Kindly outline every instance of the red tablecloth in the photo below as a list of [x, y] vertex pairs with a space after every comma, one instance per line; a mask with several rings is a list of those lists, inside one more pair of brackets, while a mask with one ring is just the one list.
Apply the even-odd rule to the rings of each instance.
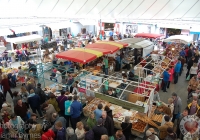
[[[151, 86], [152, 87], [154, 86], [149, 84], [151, 83], [149, 82], [143, 82], [139, 84], [139, 87], [135, 88], [133, 91], [133, 92], [141, 94], [144, 93], [146, 87], [147, 88]], [[157, 83], [156, 86], [155, 90], [158, 91], [159, 91], [159, 86]], [[144, 88], [143, 89], [143, 87], [144, 87]]]

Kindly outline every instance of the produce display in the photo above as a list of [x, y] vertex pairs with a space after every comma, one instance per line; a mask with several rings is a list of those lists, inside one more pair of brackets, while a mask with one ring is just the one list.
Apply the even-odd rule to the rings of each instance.
[[133, 122], [132, 125], [132, 129], [133, 129], [139, 132], [143, 133], [144, 132], [147, 125], [147, 124], [141, 121], [136, 121], [138, 122]]
[[152, 71], [155, 73], [163, 73], [164, 70], [163, 69], [161, 66], [158, 65], [154, 67]]
[[88, 105], [83, 108], [83, 112], [85, 116], [89, 116], [89, 114], [95, 110], [97, 108], [98, 104], [102, 103], [100, 104], [102, 104], [104, 109], [105, 106], [109, 106], [110, 108], [111, 104], [110, 103], [104, 100], [102, 100], [98, 98], [94, 98], [89, 104], [86, 104]]
[[1, 68], [2, 72], [5, 73], [11, 73], [16, 72], [17, 74], [18, 70], [17, 68]]
[[162, 114], [158, 115], [159, 114], [153, 114], [151, 118], [153, 121], [161, 123], [162, 121], [163, 115]]
[[135, 117], [136, 118], [144, 122], [145, 123], [155, 127], [158, 128], [158, 125], [153, 122], [149, 117], [144, 115], [136, 114]]

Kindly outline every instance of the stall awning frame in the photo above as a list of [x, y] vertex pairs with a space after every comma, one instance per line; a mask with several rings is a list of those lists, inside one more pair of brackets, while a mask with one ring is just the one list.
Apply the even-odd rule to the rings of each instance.
[[7, 38], [6, 41], [11, 43], [18, 44], [30, 42], [35, 41], [39, 41], [43, 39], [42, 36], [38, 35], [34, 35], [36, 34], [32, 35], [31, 35], [19, 37], [11, 38]]

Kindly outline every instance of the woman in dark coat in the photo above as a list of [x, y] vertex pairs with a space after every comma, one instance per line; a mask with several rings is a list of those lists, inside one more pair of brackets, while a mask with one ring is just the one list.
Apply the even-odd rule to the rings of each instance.
[[128, 116], [125, 117], [125, 122], [122, 122], [121, 126], [122, 128], [123, 133], [126, 138], [126, 140], [129, 140], [129, 138], [131, 134], [132, 123], [130, 123], [130, 117]]
[[1, 86], [2, 84], [4, 96], [6, 99], [7, 92], [9, 92], [11, 97], [13, 98], [13, 96], [12, 92], [10, 88], [8, 76], [5, 74], [2, 76]]
[[113, 119], [112, 110], [107, 106], [106, 105], [104, 109], [107, 113], [107, 115]]

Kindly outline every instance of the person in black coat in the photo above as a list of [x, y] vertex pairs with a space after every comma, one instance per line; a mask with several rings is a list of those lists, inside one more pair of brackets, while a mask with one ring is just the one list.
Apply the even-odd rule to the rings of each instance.
[[30, 95], [28, 97], [28, 102], [34, 114], [35, 112], [36, 114], [36, 110], [37, 110], [41, 118], [43, 118], [42, 113], [40, 108], [40, 104], [38, 103], [40, 103], [40, 99], [39, 95], [35, 94], [33, 89], [30, 90]]
[[103, 111], [102, 113], [103, 125], [107, 130], [108, 131], [108, 135], [109, 137], [114, 135], [114, 123], [113, 119], [108, 116], [106, 112], [107, 111]]
[[191, 43], [188, 51], [188, 60], [194, 56], [194, 54], [193, 47], [191, 45]]
[[101, 139], [101, 135], [107, 135], [108, 133], [107, 129], [103, 126], [103, 119], [101, 118], [97, 121], [97, 125], [92, 129], [94, 134], [94, 140], [100, 140]]
[[29, 62], [28, 64], [29, 66], [29, 71], [30, 73], [32, 70], [33, 74], [33, 75], [36, 79], [37, 77], [37, 69], [36, 65]]
[[93, 140], [94, 138], [94, 134], [93, 130], [90, 130], [89, 126], [85, 125], [84, 127], [85, 133], [85, 140]]
[[2, 109], [2, 105], [6, 100], [2, 92], [0, 92], [0, 111]]
[[43, 90], [41, 88], [41, 84], [39, 83], [38, 82], [37, 87], [35, 93], [35, 94], [39, 95], [40, 99], [40, 105], [41, 105], [46, 101], [47, 97], [47, 96]]
[[190, 70], [193, 65], [195, 58], [196, 57], [192, 57], [188, 62], [187, 67], [188, 70], [186, 74], [186, 79], [188, 77]]
[[121, 126], [122, 128], [123, 133], [126, 138], [126, 140], [129, 140], [130, 134], [131, 136], [132, 123], [130, 123], [130, 117], [128, 116], [125, 117], [125, 122], [122, 122]]
[[106, 105], [104, 109], [107, 113], [107, 117], [108, 116], [113, 119], [112, 110], [107, 106]]

